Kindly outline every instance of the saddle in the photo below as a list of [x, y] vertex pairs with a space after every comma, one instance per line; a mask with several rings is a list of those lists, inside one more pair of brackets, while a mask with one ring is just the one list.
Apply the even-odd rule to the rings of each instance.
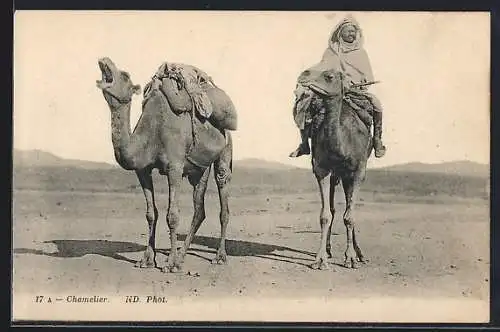
[[[369, 130], [373, 123], [373, 106], [368, 98], [360, 94], [348, 92], [344, 95], [342, 103], [343, 109], [353, 112], [362, 122]], [[310, 115], [308, 121], [311, 125], [311, 129], [309, 134], [311, 137], [318, 131], [324, 120], [326, 111], [323, 102], [323, 97], [319, 95], [313, 95], [310, 105], [310, 109], [314, 111]]]
[[364, 91], [356, 89], [345, 89], [342, 82], [343, 78], [343, 74], [337, 70], [325, 68], [319, 64], [301, 72], [299, 76], [297, 82], [301, 85], [310, 89], [315, 93], [310, 103], [303, 103], [303, 105], [307, 105], [310, 110], [316, 110], [315, 114], [310, 114], [309, 121], [313, 123], [313, 128], [317, 129], [323, 120], [325, 109], [322, 104], [324, 98], [342, 95], [342, 107], [353, 112], [368, 128], [371, 128], [373, 121], [372, 117], [374, 108], [370, 100], [366, 95]]
[[373, 117], [374, 107], [369, 99], [361, 91], [361, 93], [354, 90], [350, 90], [345, 93], [343, 99], [343, 107], [349, 106], [350, 108], [354, 110], [356, 114], [369, 129], [373, 123]]
[[[217, 87], [209, 76], [200, 70], [192, 66], [184, 65], [179, 65], [164, 63], [160, 67], [149, 83], [145, 85], [144, 94], [145, 101], [152, 86], [157, 87], [166, 97], [172, 110], [177, 114], [185, 112], [192, 112], [199, 120], [203, 122], [207, 120], [215, 127], [222, 130], [237, 130], [237, 115], [235, 107], [228, 95], [221, 89]], [[183, 73], [182, 66], [187, 67], [191, 77], [186, 77]]]
[[[228, 137], [224, 127], [228, 127], [235, 128], [235, 121], [231, 122], [232, 118], [221, 116], [226, 114], [229, 110], [235, 110], [229, 98], [222, 90], [212, 86], [207, 86], [205, 90], [219, 108], [216, 108], [218, 112], [212, 112], [208, 120], [209, 124], [206, 123], [207, 119], [195, 109], [195, 104], [188, 93], [182, 86], [182, 82], [174, 79], [165, 77], [161, 79], [157, 77], [153, 77], [151, 81], [146, 84], [144, 90], [143, 107], [153, 94], [153, 91], [164, 94], [173, 112], [177, 114], [185, 112], [191, 112], [191, 120], [193, 140], [188, 152], [186, 154], [186, 159], [192, 164], [202, 169], [207, 169], [223, 150], [226, 146]], [[226, 98], [221, 98], [221, 93]]]

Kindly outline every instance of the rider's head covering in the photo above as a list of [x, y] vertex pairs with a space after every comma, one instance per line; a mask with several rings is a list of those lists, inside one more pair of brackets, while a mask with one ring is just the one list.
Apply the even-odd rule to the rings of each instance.
[[[344, 19], [339, 22], [331, 33], [329, 41], [329, 47], [333, 49], [338, 48], [342, 53], [353, 51], [362, 48], [364, 41], [362, 31], [359, 24], [352, 15], [347, 15]], [[351, 43], [344, 41], [341, 36], [341, 32], [343, 28], [348, 25], [353, 25], [356, 29], [356, 39]]]

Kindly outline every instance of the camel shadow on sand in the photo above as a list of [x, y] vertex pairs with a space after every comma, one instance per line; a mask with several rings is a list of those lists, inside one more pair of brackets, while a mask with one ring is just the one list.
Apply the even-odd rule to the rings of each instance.
[[145, 250], [146, 246], [130, 242], [113, 241], [105, 240], [50, 240], [48, 241], [44, 241], [43, 244], [54, 244], [58, 250], [54, 252], [49, 252], [44, 250], [27, 248], [15, 248], [13, 251], [14, 254], [25, 254], [42, 255], [51, 257], [66, 258], [76, 258], [88, 255], [98, 255], [132, 263], [136, 262], [120, 254], [120, 253], [137, 252]]
[[[26, 248], [14, 248], [13, 254], [28, 254], [62, 258], [76, 258], [88, 255], [99, 255], [134, 264], [135, 260], [129, 258], [122, 255], [124, 253], [141, 252], [145, 250], [146, 246], [131, 242], [114, 241], [106, 240], [58, 240], [43, 241], [44, 244], [52, 244], [56, 246], [57, 251], [51, 252], [38, 249]], [[307, 266], [304, 262], [313, 261], [314, 253], [282, 246], [239, 240], [234, 240], [226, 239], [226, 251], [228, 256], [239, 257], [249, 256]], [[214, 257], [211, 256], [207, 257], [203, 254], [207, 254], [215, 255], [217, 249], [219, 244], [219, 238], [204, 236], [195, 236], [191, 244], [209, 248], [207, 249], [198, 247], [189, 249], [188, 254], [209, 261]], [[158, 248], [157, 252], [168, 255], [170, 249]], [[186, 235], [179, 235], [179, 241], [184, 241]], [[303, 256], [298, 258], [297, 254]]]

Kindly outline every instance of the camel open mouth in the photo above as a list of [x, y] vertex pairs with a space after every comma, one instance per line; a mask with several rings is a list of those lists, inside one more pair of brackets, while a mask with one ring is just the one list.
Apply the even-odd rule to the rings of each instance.
[[108, 83], [112, 83], [113, 81], [113, 73], [109, 66], [110, 65], [108, 65], [102, 61], [99, 61], [99, 65], [102, 75], [102, 82]]
[[102, 80], [96, 80], [96, 84], [99, 89], [105, 90], [109, 88], [113, 85], [114, 79], [114, 73], [116, 72], [116, 68], [114, 64], [109, 58], [106, 57], [98, 59], [98, 63], [102, 76]]

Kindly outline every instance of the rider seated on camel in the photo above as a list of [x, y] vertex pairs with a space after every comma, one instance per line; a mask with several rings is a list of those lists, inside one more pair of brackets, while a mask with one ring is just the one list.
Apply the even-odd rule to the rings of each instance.
[[[382, 142], [382, 107], [380, 102], [377, 97], [367, 91], [369, 85], [375, 83], [370, 62], [367, 54], [363, 46], [363, 35], [360, 27], [356, 20], [352, 17], [348, 16], [337, 25], [330, 36], [328, 48], [324, 52], [321, 62], [314, 67], [320, 68], [340, 70], [344, 75], [345, 79], [344, 83], [346, 91], [363, 95], [371, 102], [373, 109], [372, 113], [374, 128], [373, 135], [374, 143], [375, 157], [380, 158], [385, 155], [386, 149]], [[311, 123], [310, 120], [311, 114], [303, 114], [308, 112], [308, 107], [304, 107], [298, 108], [296, 103], [294, 114], [295, 121], [300, 130], [302, 141], [297, 149], [289, 155], [292, 157], [298, 157], [302, 155], [310, 154], [309, 140]], [[311, 98], [313, 93], [309, 88], [303, 86], [299, 83], [295, 92], [296, 96], [296, 102]]]

